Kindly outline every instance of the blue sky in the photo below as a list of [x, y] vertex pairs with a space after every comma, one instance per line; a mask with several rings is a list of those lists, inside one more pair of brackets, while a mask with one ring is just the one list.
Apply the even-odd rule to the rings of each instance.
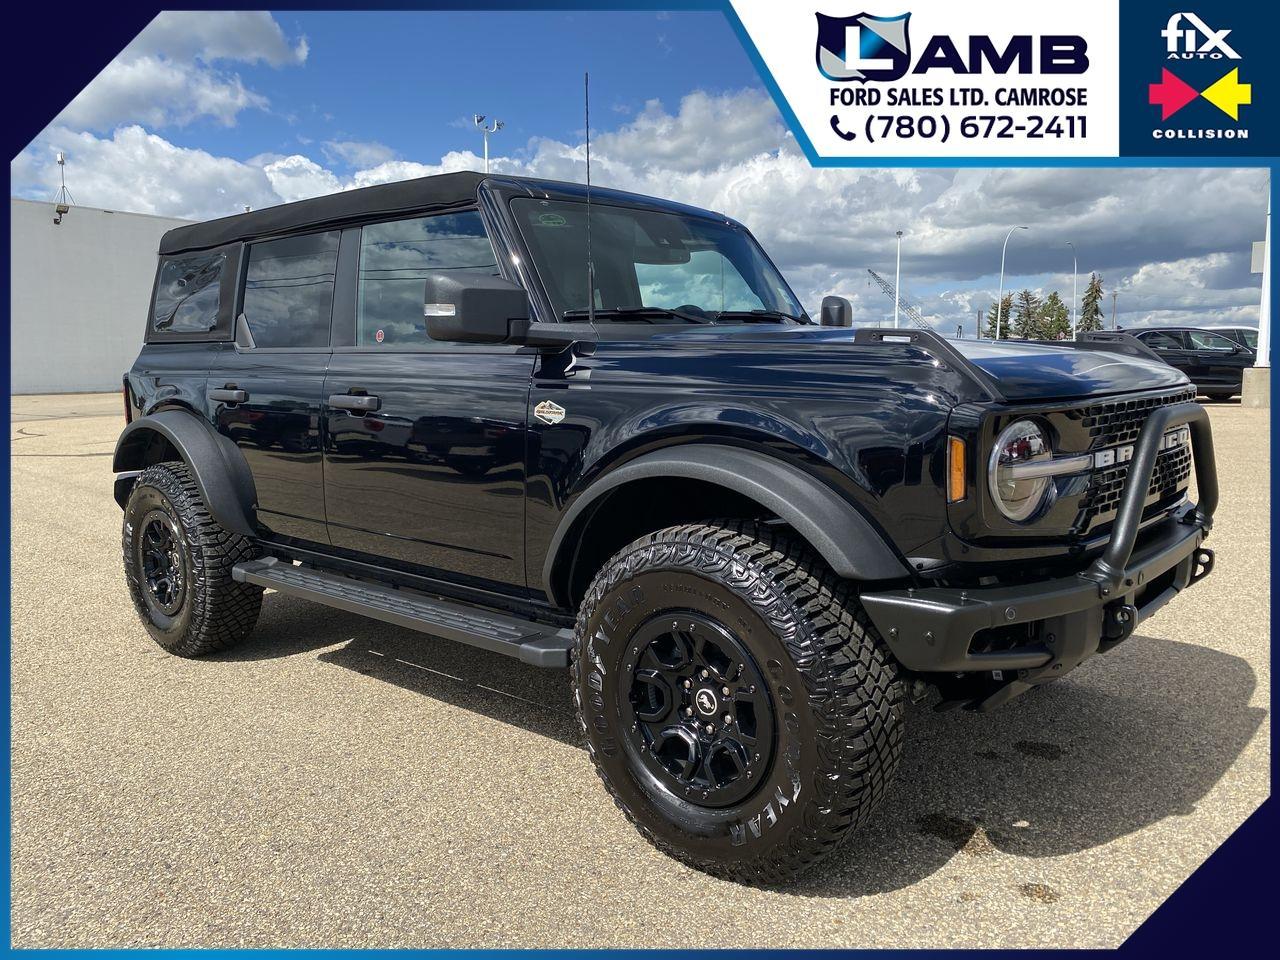
[[183, 128], [181, 143], [245, 158], [264, 153], [291, 153], [301, 146], [335, 140], [383, 143], [402, 156], [439, 156], [451, 150], [479, 149], [480, 138], [470, 119], [476, 111], [504, 120], [506, 127], [494, 140], [494, 148], [522, 146], [534, 136], [570, 140], [583, 132], [583, 72], [591, 71], [593, 126], [609, 130], [654, 98], [674, 105], [691, 90], [719, 91], [764, 88], [724, 17], [717, 13], [593, 12], [286, 12], [273, 15], [288, 38], [306, 38], [308, 54], [300, 68], [246, 62], [235, 70], [248, 88], [269, 92], [270, 110], [244, 110], [231, 128], [207, 117]]
[[1071, 292], [1069, 239], [1077, 245], [1082, 279], [1097, 270], [1107, 293], [1118, 289], [1121, 325], [1256, 323], [1260, 278], [1249, 273], [1249, 247], [1264, 232], [1267, 175], [1258, 169], [811, 169], [726, 21], [716, 12], [204, 12], [162, 13], [12, 162], [10, 191], [16, 196], [50, 200], [58, 185], [55, 152], [66, 151], [68, 184], [79, 204], [199, 220], [365, 185], [481, 166], [481, 138], [469, 119], [477, 111], [506, 121], [490, 145], [495, 172], [583, 180], [582, 73], [592, 72], [592, 171], [596, 182], [720, 210], [744, 222], [759, 236], [810, 311], [830, 292], [851, 297], [858, 322], [881, 322], [892, 313], [891, 301], [869, 284], [868, 267], [892, 277], [895, 230], [903, 229], [903, 288], [940, 330], [972, 329], [976, 314], [995, 298], [1001, 241], [1010, 224], [1029, 224], [1010, 244], [1007, 289]]

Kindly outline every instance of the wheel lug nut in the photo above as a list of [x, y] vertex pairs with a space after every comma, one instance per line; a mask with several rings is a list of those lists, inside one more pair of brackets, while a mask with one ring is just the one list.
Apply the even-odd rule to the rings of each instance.
[[733, 721], [731, 714], [725, 714], [723, 718], [723, 722], [727, 725], [731, 725]]
[[693, 709], [690, 707], [685, 707], [684, 712], [686, 716], [693, 716]]
[[709, 676], [709, 670], [703, 669], [700, 674], [702, 679], [707, 679]]
[[705, 730], [707, 734], [713, 734], [715, 730], [714, 726], [710, 724], [706, 724]]
[[731, 696], [731, 691], [729, 687], [726, 686], [722, 688], [722, 695], [727, 697]]
[[683, 682], [683, 686], [687, 689], [692, 688], [692, 679], [685, 679]]

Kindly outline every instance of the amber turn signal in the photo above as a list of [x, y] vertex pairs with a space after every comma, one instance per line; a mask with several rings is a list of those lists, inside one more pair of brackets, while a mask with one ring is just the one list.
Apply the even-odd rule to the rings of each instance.
[[948, 503], [962, 502], [966, 497], [967, 486], [966, 463], [966, 449], [965, 440], [951, 435], [948, 439]]

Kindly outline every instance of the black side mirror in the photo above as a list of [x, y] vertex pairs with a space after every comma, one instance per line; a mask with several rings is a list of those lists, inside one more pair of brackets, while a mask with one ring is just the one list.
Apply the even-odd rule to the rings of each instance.
[[480, 274], [441, 273], [429, 273], [425, 284], [424, 311], [428, 336], [435, 340], [464, 343], [503, 343], [511, 339], [513, 323], [528, 322], [530, 310], [527, 293], [520, 286], [500, 277]]
[[852, 307], [848, 299], [838, 296], [827, 296], [822, 299], [820, 318], [820, 325], [826, 327], [852, 327]]
[[481, 274], [458, 274], [441, 272], [428, 274], [424, 295], [424, 313], [428, 335], [433, 340], [462, 343], [509, 343], [559, 351], [581, 341], [595, 341], [594, 331], [588, 324], [536, 323], [531, 321], [528, 294], [519, 285], [500, 277]]

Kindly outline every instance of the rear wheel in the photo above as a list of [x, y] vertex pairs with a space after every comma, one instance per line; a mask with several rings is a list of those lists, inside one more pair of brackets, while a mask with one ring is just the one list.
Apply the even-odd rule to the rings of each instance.
[[122, 543], [126, 579], [133, 602], [148, 632], [167, 652], [186, 657], [199, 657], [228, 647], [248, 636], [260, 612], [262, 587], [234, 582], [230, 571], [237, 562], [255, 557], [256, 551], [248, 539], [225, 530], [211, 517], [185, 463], [168, 461], [148, 468], [138, 477], [125, 507]]
[[579, 611], [574, 679], [579, 716], [596, 769], [619, 807], [657, 848], [699, 869], [742, 882], [786, 882], [826, 855], [869, 816], [895, 771], [900, 751], [905, 693], [895, 665], [846, 586], [807, 547], [761, 524], [727, 522], [673, 527], [642, 538], [619, 552], [597, 575]]

